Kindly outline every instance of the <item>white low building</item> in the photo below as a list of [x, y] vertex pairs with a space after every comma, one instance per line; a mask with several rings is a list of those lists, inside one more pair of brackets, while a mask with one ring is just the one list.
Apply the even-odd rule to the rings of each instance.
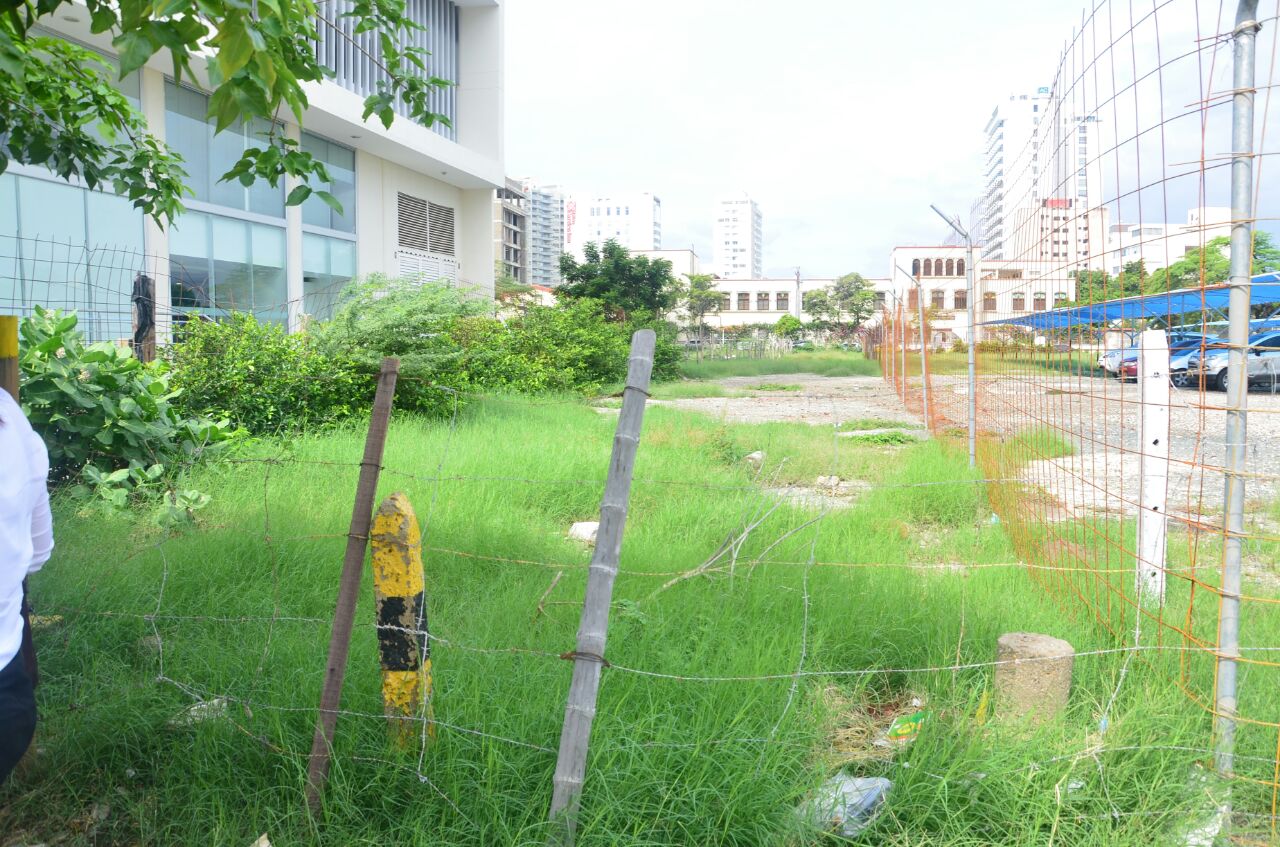
[[[93, 338], [112, 339], [131, 335], [131, 287], [138, 272], [155, 280], [156, 337], [163, 342], [174, 322], [242, 310], [298, 328], [306, 315], [325, 317], [339, 289], [354, 277], [373, 273], [445, 280], [491, 299], [495, 274], [493, 191], [503, 186], [503, 10], [500, 0], [418, 0], [408, 12], [427, 28], [419, 38], [431, 52], [427, 73], [457, 82], [434, 93], [433, 110], [448, 117], [452, 125], [421, 126], [401, 113], [388, 130], [376, 119], [362, 120], [363, 98], [374, 91], [383, 71], [360, 45], [374, 36], [354, 34], [353, 0], [321, 4], [317, 57], [334, 72], [331, 78], [304, 86], [309, 104], [300, 127], [282, 114], [280, 130], [325, 164], [333, 181], [326, 187], [344, 207], [338, 213], [313, 196], [300, 206], [284, 205], [291, 187], [219, 181], [266, 124], [236, 127], [214, 134], [201, 77], [174, 82], [165, 51], [116, 85], [144, 116], [152, 133], [182, 155], [193, 196], [185, 200], [187, 211], [166, 229], [154, 223], [123, 198], [61, 179], [46, 169], [12, 164], [0, 178], [0, 250], [17, 260], [0, 267], [0, 292], [26, 311], [36, 304], [81, 310], [83, 326]], [[42, 19], [56, 35], [82, 43], [114, 61], [109, 33], [92, 34], [88, 17], [79, 6]]]

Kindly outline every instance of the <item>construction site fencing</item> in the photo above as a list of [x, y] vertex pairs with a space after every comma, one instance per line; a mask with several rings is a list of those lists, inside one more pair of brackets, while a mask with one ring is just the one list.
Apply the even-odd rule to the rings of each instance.
[[[1274, 839], [1280, 787], [1280, 660], [1280, 510], [1280, 408], [1274, 395], [1280, 339], [1265, 332], [1280, 304], [1253, 290], [1255, 276], [1280, 269], [1276, 240], [1280, 103], [1275, 103], [1278, 20], [1276, 4], [1098, 0], [1071, 33], [1047, 87], [1002, 101], [991, 120], [986, 194], [971, 228], [983, 254], [969, 296], [978, 309], [977, 327], [959, 330], [978, 348], [976, 384], [959, 369], [943, 375], [901, 303], [882, 313], [880, 359], [885, 376], [911, 409], [922, 410], [927, 396], [931, 426], [964, 426], [964, 397], [976, 391], [978, 455], [995, 511], [1033, 575], [1069, 614], [1084, 613], [1140, 662], [1150, 661], [1150, 650], [1179, 650], [1176, 666], [1163, 665], [1166, 684], [1201, 711], [1200, 744], [1214, 749], [1213, 767], [1232, 787], [1222, 806], [1222, 832], [1264, 813]], [[1150, 296], [1139, 314], [1067, 312], [1067, 306]], [[1180, 290], [1199, 292], [1194, 306], [1161, 295]], [[916, 283], [929, 287], [928, 264]]]

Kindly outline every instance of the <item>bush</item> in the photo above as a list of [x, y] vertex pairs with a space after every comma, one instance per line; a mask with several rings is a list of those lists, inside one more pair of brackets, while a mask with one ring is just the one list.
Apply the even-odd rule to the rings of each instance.
[[300, 429], [341, 420], [369, 409], [376, 383], [351, 357], [340, 352], [325, 355], [310, 334], [288, 334], [281, 325], [259, 322], [252, 314], [234, 313], [222, 321], [193, 320], [184, 325], [177, 341], [170, 349], [167, 357], [173, 370], [173, 385], [181, 391], [176, 404], [188, 414], [206, 413], [228, 418], [251, 433], [261, 434]]
[[233, 434], [226, 421], [216, 422], [206, 417], [184, 416], [174, 401], [178, 394], [163, 363], [143, 364], [128, 349], [108, 343], [85, 345], [82, 334], [75, 329], [78, 316], [36, 306], [34, 315], [23, 320], [20, 327], [21, 402], [29, 420], [49, 448], [53, 482], [84, 482], [112, 502], [123, 506], [127, 492], [162, 487], [173, 480], [185, 465], [201, 459], [224, 444]]
[[952, 343], [949, 350], [953, 353], [968, 353], [968, 346], [964, 340], [957, 337]]
[[624, 378], [629, 343], [621, 325], [605, 320], [599, 303], [584, 298], [565, 302], [553, 307], [534, 306], [505, 322], [473, 318], [459, 320], [453, 336], [463, 350], [460, 365], [467, 385], [480, 389], [498, 389], [525, 392], [560, 391], [591, 391]]
[[436, 415], [448, 415], [466, 384], [460, 362], [463, 350], [452, 334], [458, 320], [490, 313], [492, 302], [471, 297], [455, 288], [443, 284], [391, 279], [381, 275], [371, 275], [365, 282], [352, 285], [344, 292], [333, 320], [313, 329], [319, 349], [331, 357], [348, 359], [357, 373], [374, 383], [384, 356], [399, 357], [401, 377], [396, 390], [396, 408]]

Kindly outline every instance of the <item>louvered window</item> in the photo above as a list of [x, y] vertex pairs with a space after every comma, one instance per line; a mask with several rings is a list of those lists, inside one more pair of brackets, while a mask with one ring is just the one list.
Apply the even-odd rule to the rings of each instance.
[[417, 250], [430, 251], [430, 243], [428, 235], [428, 202], [422, 199], [402, 193], [398, 193], [398, 242], [400, 247]]
[[429, 202], [429, 251], [451, 256], [455, 255], [455, 216], [454, 209]]
[[453, 208], [434, 203], [403, 193], [398, 193], [398, 243], [400, 248], [415, 250], [448, 256], [455, 256], [455, 213]]

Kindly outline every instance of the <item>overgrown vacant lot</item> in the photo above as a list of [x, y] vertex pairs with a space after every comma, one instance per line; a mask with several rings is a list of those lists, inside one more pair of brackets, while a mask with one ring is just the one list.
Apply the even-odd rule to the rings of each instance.
[[[1152, 651], [1133, 662], [1112, 707], [1104, 748], [1096, 724], [1119, 679], [1121, 654], [1080, 655], [1067, 717], [1030, 732], [981, 720], [997, 635], [1010, 630], [1040, 630], [1070, 640], [1079, 651], [1115, 648], [1086, 617], [1054, 604], [1015, 561], [960, 448], [936, 441], [902, 446], [851, 445], [828, 428], [794, 424], [726, 425], [709, 416], [658, 407], [647, 412], [611, 621], [608, 656], [584, 793], [580, 844], [609, 845], [834, 843], [798, 822], [795, 806], [838, 767], [895, 781], [887, 807], [860, 844], [1165, 844], [1204, 800], [1191, 768], [1206, 757], [1207, 719], [1174, 688], [1178, 656]], [[590, 550], [564, 538], [571, 521], [596, 519], [614, 420], [571, 401], [488, 398], [469, 406], [456, 423], [393, 419], [380, 494], [407, 491], [423, 522], [439, 739], [420, 756], [388, 747], [381, 711], [370, 583], [366, 576], [343, 707], [334, 762], [324, 818], [311, 823], [302, 810], [302, 786], [363, 431], [254, 444], [239, 460], [199, 470], [191, 482], [214, 496], [196, 526], [168, 537], [143, 514], [78, 513], [72, 503], [57, 504], [58, 553], [32, 587], [41, 614], [63, 616], [37, 633], [42, 661], [40, 753], [30, 771], [0, 792], [2, 844], [249, 844], [265, 831], [273, 844], [541, 845], [571, 664], [557, 657], [573, 646]], [[818, 510], [762, 494], [830, 474], [862, 482], [848, 503], [807, 526]], [[872, 742], [894, 714], [911, 711], [916, 697], [931, 714], [918, 740], [891, 756]], [[660, 590], [761, 517], [733, 563]], [[195, 701], [227, 696], [227, 715], [176, 728], [169, 723]], [[767, 455], [758, 475], [742, 457], [755, 449]], [[539, 600], [559, 570], [565, 572], [538, 615]]]

